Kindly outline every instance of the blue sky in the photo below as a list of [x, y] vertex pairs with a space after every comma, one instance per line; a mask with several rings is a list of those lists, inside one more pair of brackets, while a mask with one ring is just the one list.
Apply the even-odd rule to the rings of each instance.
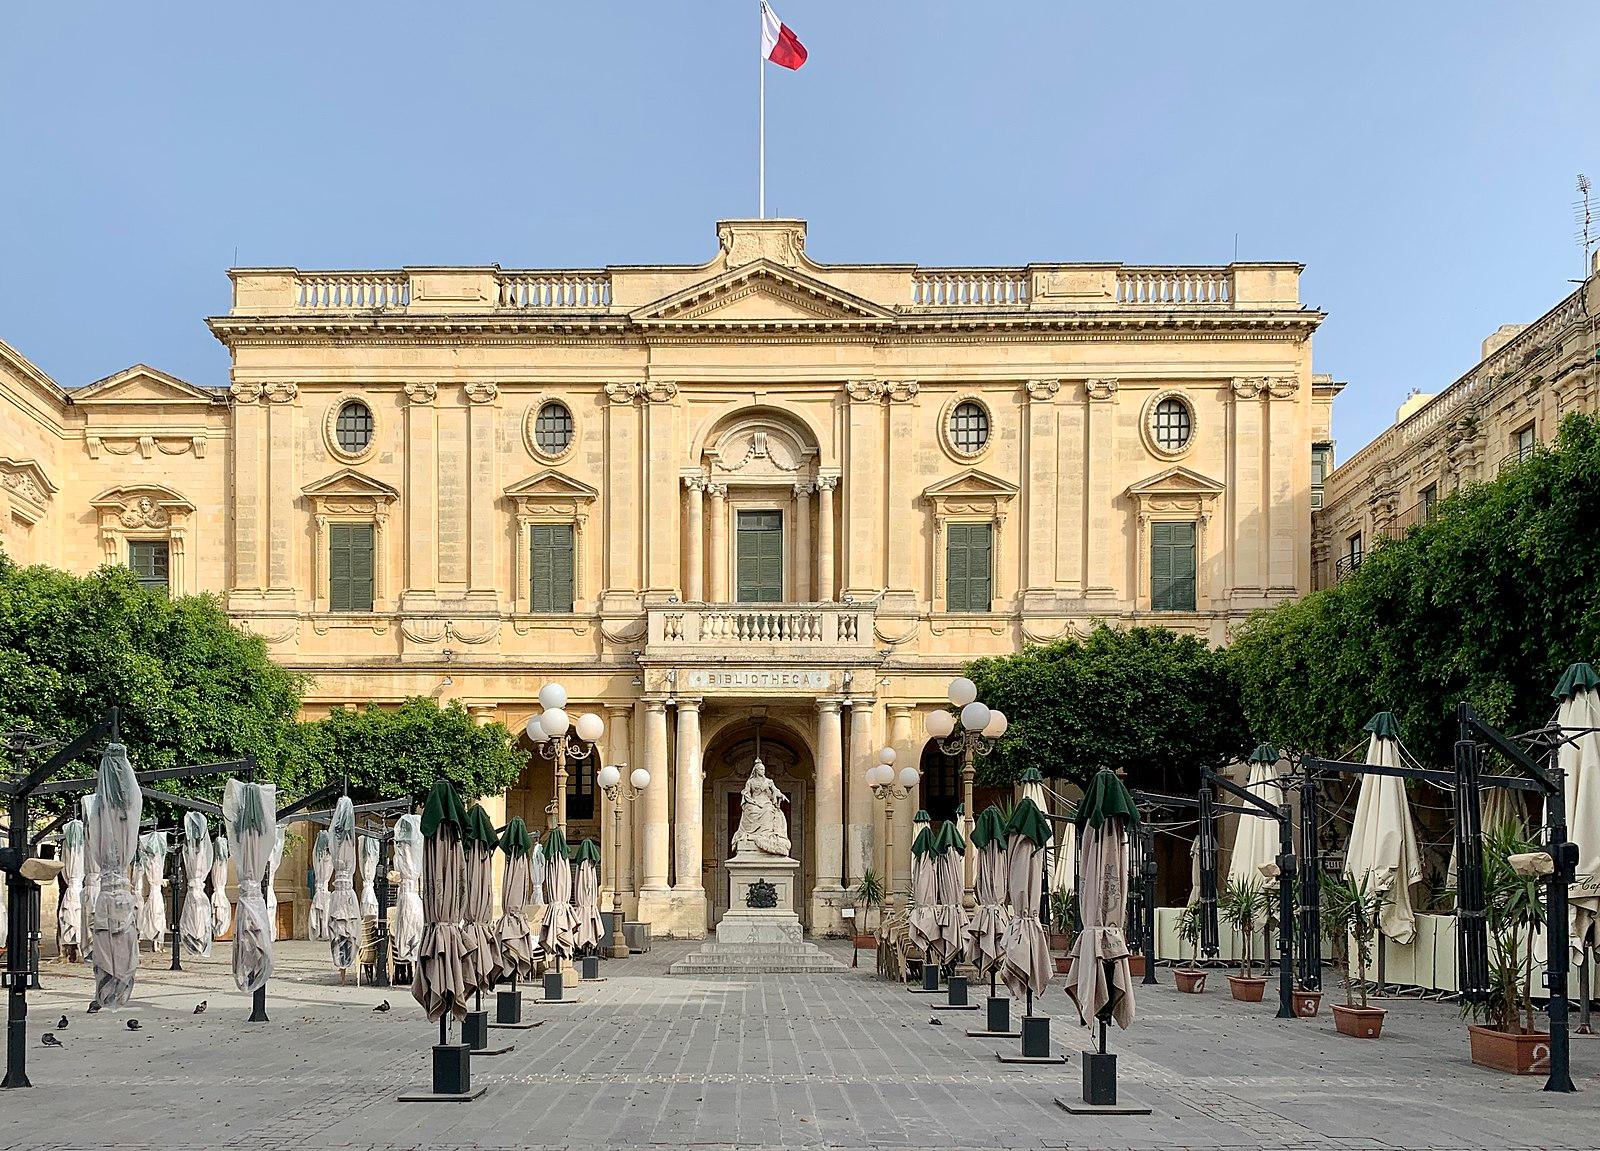
[[[1303, 298], [1331, 314], [1316, 340], [1317, 367], [1350, 382], [1335, 416], [1342, 457], [1383, 429], [1410, 388], [1437, 389], [1473, 365], [1480, 340], [1501, 322], [1532, 320], [1563, 296], [1582, 269], [1572, 212], [1578, 170], [1600, 178], [1600, 13], [1592, 3], [1132, 3], [777, 0], [776, 9], [812, 52], [801, 73], [768, 72], [769, 213], [807, 217], [817, 259], [1017, 264], [1035, 260], [1222, 262], [1239, 257], [1305, 262]], [[142, 360], [204, 385], [225, 384], [228, 360], [201, 320], [228, 307], [228, 264], [358, 267], [495, 262], [514, 267], [703, 260], [712, 253], [714, 219], [755, 213], [756, 0], [451, 3], [59, 3], [11, 4], [0, 34], [0, 335], [70, 387]]]

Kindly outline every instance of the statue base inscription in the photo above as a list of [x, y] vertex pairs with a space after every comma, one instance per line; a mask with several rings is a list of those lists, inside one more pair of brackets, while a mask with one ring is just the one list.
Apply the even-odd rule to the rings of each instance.
[[804, 938], [800, 920], [794, 909], [798, 860], [746, 852], [726, 860], [730, 885], [730, 906], [717, 925], [716, 939], [670, 967], [670, 974], [748, 974], [772, 972], [818, 972], [844, 970], [844, 966]]

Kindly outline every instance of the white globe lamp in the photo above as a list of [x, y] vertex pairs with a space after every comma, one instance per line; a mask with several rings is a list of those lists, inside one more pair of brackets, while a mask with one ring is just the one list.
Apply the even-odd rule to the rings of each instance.
[[552, 738], [560, 738], [566, 734], [570, 726], [570, 719], [566, 711], [558, 706], [546, 710], [540, 718], [540, 725], [547, 737]]
[[898, 778], [899, 785], [908, 791], [918, 784], [920, 776], [916, 768], [908, 766], [900, 770]]
[[961, 723], [965, 730], [982, 732], [989, 723], [991, 714], [990, 709], [980, 702], [972, 701], [963, 706], [961, 712]]
[[580, 739], [590, 743], [596, 743], [604, 736], [605, 726], [601, 717], [594, 712], [587, 712], [580, 715], [576, 723], [576, 730]]
[[597, 784], [604, 789], [611, 788], [617, 786], [621, 777], [620, 769], [615, 765], [608, 764], [602, 767], [597, 774]]
[[925, 721], [925, 728], [928, 734], [935, 739], [946, 739], [953, 733], [955, 725], [955, 717], [949, 712], [941, 708], [930, 712]]
[[949, 683], [948, 692], [948, 698], [952, 705], [958, 708], [964, 708], [977, 699], [977, 689], [973, 681], [965, 677], [958, 677]]
[[894, 748], [886, 746], [880, 749], [878, 758], [879, 762], [892, 765], [896, 760], [896, 752]]
[[1004, 735], [1010, 723], [1004, 713], [997, 709], [991, 709], [988, 723], [982, 728], [982, 735], [995, 740]]
[[648, 786], [651, 780], [650, 772], [644, 768], [640, 767], [635, 769], [631, 772], [630, 781], [635, 789], [641, 791], [645, 790]]
[[567, 693], [564, 687], [558, 683], [549, 683], [540, 688], [538, 698], [541, 706], [547, 710], [565, 708], [567, 701]]

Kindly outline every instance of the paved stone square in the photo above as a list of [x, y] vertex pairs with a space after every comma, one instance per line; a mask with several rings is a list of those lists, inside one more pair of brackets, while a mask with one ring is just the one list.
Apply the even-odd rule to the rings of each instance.
[[[1169, 984], [1139, 989], [1139, 1019], [1131, 1032], [1113, 1034], [1123, 1093], [1154, 1106], [1150, 1117], [1077, 1117], [1060, 1110], [1053, 1098], [1078, 1095], [1078, 1067], [1007, 1067], [993, 1057], [1011, 1042], [966, 1039], [977, 1013], [950, 1013], [935, 1027], [929, 999], [872, 977], [869, 967], [834, 975], [691, 978], [664, 974], [693, 945], [659, 942], [651, 954], [603, 964], [606, 981], [582, 986], [577, 1006], [525, 1008], [544, 1025], [515, 1035], [515, 1052], [474, 1062], [473, 1075], [489, 1092], [472, 1105], [398, 1105], [396, 1095], [425, 1083], [435, 1034], [405, 990], [340, 986], [321, 944], [281, 944], [280, 975], [271, 988], [271, 1024], [245, 1026], [248, 1004], [231, 986], [225, 951], [178, 974], [146, 955], [131, 1011], [87, 1015], [88, 973], [47, 962], [46, 990], [31, 997], [30, 1068], [34, 1090], [0, 1094], [0, 1148], [35, 1151], [75, 1148], [184, 1149], [194, 1148], [329, 1149], [601, 1147], [1591, 1148], [1600, 1143], [1600, 1039], [1574, 1039], [1575, 1096], [1546, 1096], [1539, 1078], [1516, 1079], [1471, 1067], [1455, 1006], [1395, 999], [1378, 1043], [1338, 1037], [1329, 1020], [1276, 1021], [1271, 1004], [1234, 1004], [1223, 986], [1198, 997], [1178, 995]], [[1063, 996], [1049, 994], [1059, 1046], [1069, 1051], [1088, 1045]], [[64, 1011], [70, 1019], [59, 1050], [41, 1047], [39, 1037]], [[848, 947], [825, 945], [848, 962]], [[387, 997], [391, 1013], [371, 1010]]]

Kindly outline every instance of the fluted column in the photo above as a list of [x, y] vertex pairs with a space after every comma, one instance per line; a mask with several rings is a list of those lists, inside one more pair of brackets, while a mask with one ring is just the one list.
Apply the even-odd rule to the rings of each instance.
[[810, 483], [800, 483], [795, 485], [794, 551], [797, 562], [792, 563], [792, 576], [794, 584], [793, 599], [798, 602], [809, 602], [811, 598], [811, 517], [810, 498], [812, 487]]
[[846, 851], [847, 885], [852, 886], [858, 883], [875, 858], [874, 810], [875, 802], [864, 775], [877, 761], [873, 717], [875, 702], [871, 697], [852, 698], [848, 765], [844, 771], [847, 796]]
[[832, 601], [835, 597], [834, 589], [835, 583], [833, 492], [839, 479], [832, 476], [819, 476], [817, 481], [818, 501], [818, 519], [817, 576], [816, 599], [823, 602]]
[[727, 484], [706, 484], [706, 489], [710, 496], [710, 523], [709, 527], [710, 601], [720, 603], [728, 602], [727, 574], [729, 569], [729, 558], [727, 536]]
[[687, 491], [687, 526], [684, 546], [687, 560], [686, 569], [685, 601], [692, 603], [704, 601], [704, 574], [705, 548], [703, 506], [704, 479], [699, 476], [685, 476], [683, 481]]
[[817, 701], [818, 717], [816, 780], [813, 829], [813, 851], [816, 862], [816, 885], [812, 895], [811, 928], [814, 933], [837, 933], [843, 924], [838, 910], [842, 899], [842, 775], [843, 765], [841, 701], [836, 698]]

